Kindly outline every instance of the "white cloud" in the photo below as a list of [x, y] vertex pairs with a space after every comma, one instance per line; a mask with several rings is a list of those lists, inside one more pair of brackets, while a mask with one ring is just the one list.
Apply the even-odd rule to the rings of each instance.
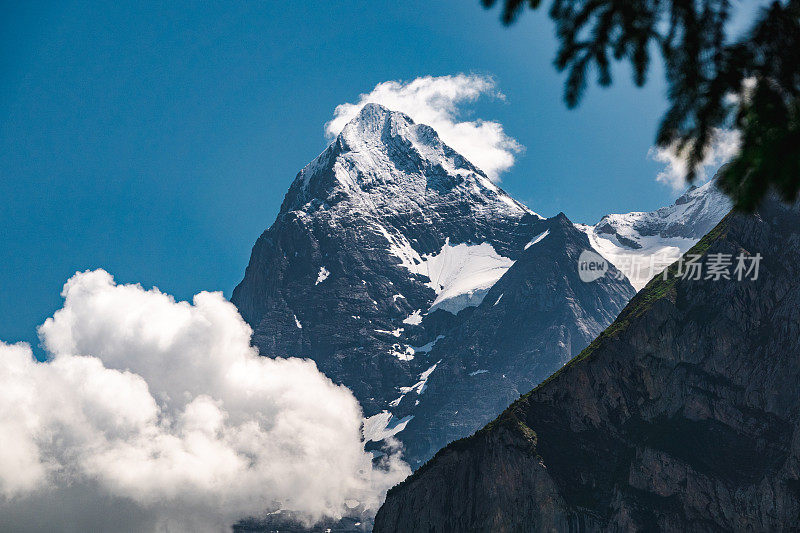
[[[696, 183], [700, 184], [710, 178], [710, 172], [714, 171], [737, 154], [740, 146], [740, 135], [738, 130], [720, 129], [714, 129], [712, 142], [707, 150], [701, 166], [697, 171]], [[687, 184], [685, 178], [688, 171], [687, 157], [688, 148], [678, 153], [677, 142], [669, 147], [651, 147], [647, 155], [652, 159], [665, 164], [665, 168], [656, 175], [656, 180], [678, 190], [685, 188]]]
[[417, 78], [409, 82], [391, 81], [380, 83], [369, 93], [361, 94], [357, 102], [342, 104], [336, 107], [333, 119], [325, 125], [326, 136], [335, 137], [366, 103], [378, 103], [392, 110], [400, 111], [410, 116], [415, 122], [429, 125], [437, 131], [443, 141], [484, 171], [494, 181], [498, 181], [501, 174], [511, 168], [515, 161], [515, 155], [524, 149], [516, 140], [508, 136], [499, 122], [480, 120], [461, 120], [460, 115], [462, 105], [474, 102], [484, 95], [504, 99], [503, 94], [498, 91], [494, 79], [486, 76], [458, 74], [457, 75], [436, 77], [429, 76]]
[[49, 356], [47, 363], [36, 362], [28, 344], [0, 344], [0, 515], [7, 527], [38, 529], [34, 524], [49, 520], [43, 528], [102, 529], [119, 513], [117, 529], [219, 530], [242, 518], [282, 508], [300, 512], [309, 522], [324, 516], [337, 517], [346, 510], [346, 500], [355, 500], [374, 513], [387, 489], [405, 477], [410, 469], [392, 453], [379, 468], [372, 465], [371, 454], [363, 452], [360, 406], [348, 389], [335, 385], [308, 360], [263, 358], [249, 345], [251, 330], [221, 293], [196, 294], [192, 303], [175, 301], [171, 296], [136, 285], [117, 285], [103, 269], [74, 275], [63, 288], [64, 306], [38, 329]]

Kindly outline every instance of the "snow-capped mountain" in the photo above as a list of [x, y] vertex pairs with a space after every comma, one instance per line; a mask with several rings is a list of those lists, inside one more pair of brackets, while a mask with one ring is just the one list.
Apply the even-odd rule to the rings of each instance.
[[[626, 280], [608, 276], [590, 285], [576, 280], [577, 253], [590, 247], [588, 239], [562, 215], [546, 220], [517, 202], [490, 181], [483, 172], [445, 144], [431, 128], [378, 105], [368, 103], [326, 150], [297, 175], [285, 198], [276, 222], [257, 240], [244, 278], [231, 298], [254, 330], [253, 342], [265, 356], [296, 356], [312, 358], [331, 379], [352, 389], [365, 411], [365, 437], [377, 446], [392, 434], [414, 450], [412, 464], [417, 465], [450, 439], [463, 436], [499, 412], [521, 390], [547, 377], [610, 323], [634, 292]], [[449, 419], [441, 407], [467, 404], [474, 398], [470, 416]], [[423, 434], [427, 432], [421, 445], [410, 442]], [[480, 330], [489, 327], [496, 333], [488, 336]]]
[[327, 375], [353, 389], [368, 414], [380, 412], [395, 395], [396, 388], [425, 370], [416, 353], [453, 320], [458, 312], [479, 304], [486, 291], [513, 264], [543, 219], [509, 197], [468, 161], [441, 142], [432, 128], [416, 124], [407, 116], [370, 103], [343, 130], [333, 143], [297, 175], [285, 198], [276, 222], [257, 241], [243, 282], [235, 289], [232, 300], [255, 330], [254, 342], [266, 356], [310, 356]]
[[610, 214], [605, 216], [595, 225], [578, 224], [577, 227], [586, 233], [593, 247], [627, 276], [638, 292], [651, 278], [677, 259], [719, 222], [732, 208], [730, 201], [715, 185], [714, 179], [699, 187], [693, 186], [671, 205], [652, 212], [633, 212], [625, 214]]

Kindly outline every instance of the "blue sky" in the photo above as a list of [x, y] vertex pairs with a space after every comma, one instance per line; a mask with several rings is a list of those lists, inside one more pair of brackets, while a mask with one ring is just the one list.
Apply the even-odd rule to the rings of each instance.
[[528, 15], [510, 29], [499, 24], [499, 10], [484, 11], [477, 0], [399, 2], [168, 2], [60, 3], [4, 2], [0, 14], [0, 245], [0, 340], [36, 340], [34, 328], [60, 306], [59, 292], [65, 280], [78, 270], [104, 267], [120, 281], [155, 286], [184, 300], [200, 290], [222, 290], [227, 297], [241, 278], [256, 238], [273, 220], [294, 174], [327, 145], [323, 128], [338, 104], [353, 101], [382, 81], [462, 73], [493, 75], [506, 100], [484, 99], [471, 106], [474, 116], [501, 122], [506, 132], [527, 148], [503, 179], [502, 187], [546, 217], [564, 211], [573, 221], [594, 222], [605, 213], [654, 209], [673, 200], [675, 191], [653, 179], [662, 166], [646, 157], [665, 103], [663, 80], [657, 64], [643, 90], [631, 86], [629, 67], [619, 67], [612, 89], [591, 87], [578, 110], [567, 110], [562, 101], [563, 77], [552, 68], [555, 46], [552, 25], [543, 12]]

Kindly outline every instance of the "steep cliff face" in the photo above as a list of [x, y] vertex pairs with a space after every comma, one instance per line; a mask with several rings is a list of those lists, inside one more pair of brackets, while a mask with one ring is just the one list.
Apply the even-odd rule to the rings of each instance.
[[586, 285], [577, 278], [577, 256], [590, 247], [587, 237], [562, 215], [546, 220], [512, 199], [473, 165], [442, 142], [432, 128], [415, 123], [406, 115], [369, 103], [325, 151], [297, 175], [286, 196], [276, 222], [256, 242], [245, 276], [231, 298], [254, 330], [253, 341], [263, 355], [309, 357], [325, 374], [353, 391], [365, 410], [364, 436], [370, 448], [379, 448], [392, 436], [406, 444], [407, 459], [414, 468], [451, 440], [466, 436], [499, 414], [511, 401], [562, 366], [613, 320], [634, 292], [627, 280], [610, 277]]
[[634, 293], [629, 283], [612, 267], [607, 276], [586, 283], [579, 278], [578, 265], [580, 254], [591, 249], [588, 239], [561, 213], [545, 222], [543, 230], [526, 245], [522, 255], [491, 289], [481, 303], [464, 321], [441, 338], [428, 354], [428, 360], [436, 363], [435, 371], [426, 379], [422, 393], [410, 391], [399, 397], [395, 410], [399, 417], [412, 416], [403, 432], [407, 459], [414, 465], [420, 464], [449, 442], [471, 434], [498, 415], [514, 400], [541, 382], [580, 352], [606, 325], [611, 323]]
[[701, 254], [706, 265], [722, 254], [762, 255], [757, 279], [680, 279], [673, 264], [666, 280], [656, 278], [632, 300], [611, 326], [561, 371], [510, 406], [502, 415], [471, 437], [452, 443], [403, 483], [391, 490], [376, 519], [375, 532], [648, 530], [739, 531], [793, 530], [800, 522], [800, 210], [769, 201], [753, 216], [730, 214], [689, 252]]

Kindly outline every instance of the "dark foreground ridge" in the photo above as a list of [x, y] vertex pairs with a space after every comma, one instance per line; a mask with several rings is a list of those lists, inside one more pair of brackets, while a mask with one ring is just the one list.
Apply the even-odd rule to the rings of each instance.
[[655, 279], [627, 305], [615, 322], [561, 371], [510, 406], [497, 419], [472, 436], [452, 443], [391, 492], [376, 518], [375, 532], [671, 530], [708, 531], [797, 530], [800, 519], [800, 210], [769, 201], [753, 216], [730, 214], [689, 252], [705, 254], [762, 254], [758, 280], [686, 280], [674, 278], [675, 264], [668, 280]]

